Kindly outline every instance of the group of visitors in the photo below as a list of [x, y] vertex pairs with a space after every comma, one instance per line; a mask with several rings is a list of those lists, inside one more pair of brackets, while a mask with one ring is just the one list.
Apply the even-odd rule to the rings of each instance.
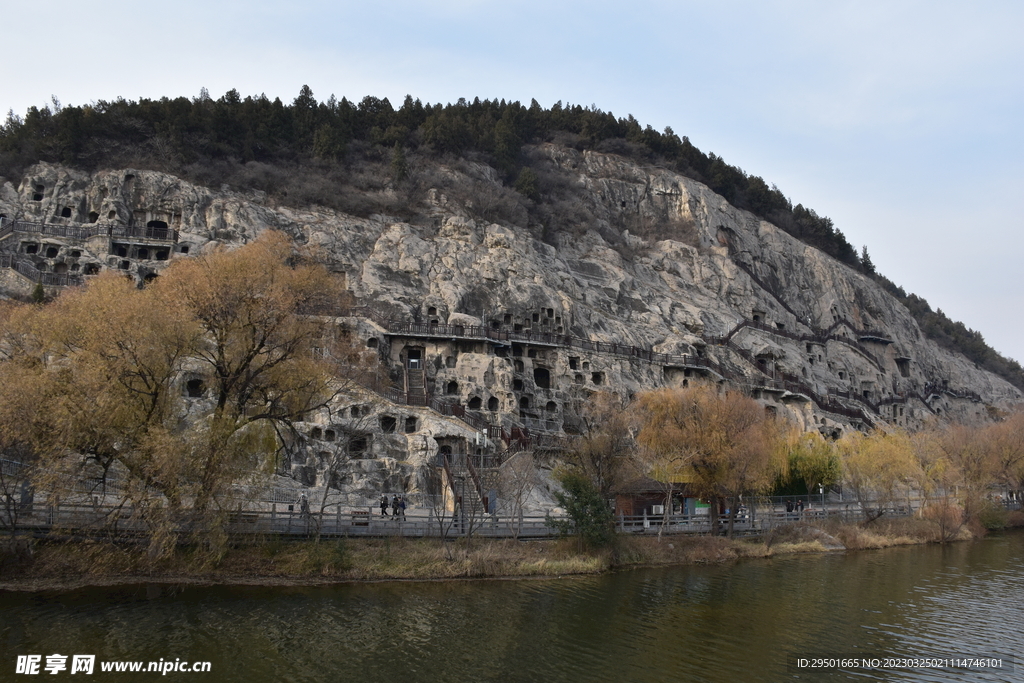
[[403, 496], [395, 495], [391, 498], [390, 503], [387, 495], [383, 494], [380, 501], [380, 514], [384, 517], [388, 517], [388, 508], [390, 507], [392, 511], [392, 518], [398, 518], [405, 519], [406, 500]]
[[804, 501], [801, 499], [795, 503], [791, 500], [787, 500], [786, 505], [786, 512], [789, 513], [797, 512], [798, 513], [802, 513], [804, 509]]

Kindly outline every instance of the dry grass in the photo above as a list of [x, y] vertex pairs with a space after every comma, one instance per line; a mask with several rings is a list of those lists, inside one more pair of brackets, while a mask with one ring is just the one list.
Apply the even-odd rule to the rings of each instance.
[[[442, 544], [437, 539], [407, 539], [399, 538], [331, 540], [318, 543], [269, 539], [214, 555], [195, 549], [178, 549], [172, 556], [153, 559], [140, 547], [121, 547], [101, 542], [37, 543], [29, 559], [0, 564], [0, 587], [34, 590], [76, 584], [143, 581], [148, 580], [225, 583], [307, 583], [354, 581], [558, 576], [597, 573], [614, 568], [672, 565], [713, 564], [796, 553], [819, 553], [835, 549], [837, 538], [847, 550], [860, 550], [940, 541], [936, 525], [920, 518], [880, 519], [868, 525], [831, 523], [804, 525], [776, 531], [770, 542], [703, 536], [619, 536], [611, 548], [581, 551], [574, 539], [522, 542], [510, 540], [462, 539]], [[974, 537], [966, 526], [956, 538], [965, 540]], [[1018, 512], [1011, 522], [1024, 522], [1024, 515]]]
[[[927, 520], [912, 517], [890, 519], [880, 519], [866, 525], [843, 523], [823, 523], [822, 528], [840, 540], [846, 548], [851, 550], [884, 548], [893, 546], [929, 543], [942, 541], [941, 534], [937, 525]], [[952, 540], [968, 540], [976, 536], [964, 527]]]
[[469, 545], [462, 539], [442, 545], [438, 540], [396, 539], [329, 540], [320, 543], [271, 541], [231, 549], [216, 557], [208, 557], [193, 549], [180, 549], [170, 557], [151, 559], [144, 550], [97, 543], [53, 543], [36, 545], [31, 560], [0, 568], [0, 581], [37, 581], [41, 579], [84, 582], [106, 579], [182, 579], [231, 583], [279, 579], [306, 579], [314, 581], [350, 581], [369, 580], [552, 576], [601, 572], [610, 568], [609, 552], [578, 552], [574, 541], [519, 542], [508, 540], [475, 540]]
[[468, 544], [462, 539], [442, 546], [437, 540], [386, 539], [382, 540], [363, 540], [352, 544], [352, 566], [345, 574], [348, 579], [362, 580], [406, 578], [419, 579], [440, 578], [559, 575], [601, 572], [607, 568], [607, 561], [602, 555], [576, 552], [574, 543], [554, 541], [524, 543], [508, 540], [485, 541], [477, 539]]
[[617, 538], [614, 554], [614, 564], [619, 567], [634, 566], [700, 564], [713, 564], [731, 561], [742, 558], [763, 557], [769, 554], [763, 544], [708, 536], [678, 536], [664, 537], [659, 541], [656, 537], [636, 536]]
[[1016, 510], [1008, 513], [1006, 523], [1006, 528], [1019, 528], [1024, 527], [1024, 510]]
[[772, 546], [771, 551], [771, 555], [775, 555], [805, 553], [813, 553], [830, 552], [819, 540], [812, 540], [810, 541], [786, 542]]

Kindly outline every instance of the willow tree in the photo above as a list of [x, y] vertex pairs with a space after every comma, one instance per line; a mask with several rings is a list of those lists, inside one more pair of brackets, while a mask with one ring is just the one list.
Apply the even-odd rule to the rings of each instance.
[[964, 508], [958, 498], [959, 484], [962, 472], [939, 445], [942, 432], [932, 428], [914, 434], [911, 439], [919, 470], [919, 492], [922, 498], [920, 510], [921, 517], [935, 525], [939, 540], [944, 542], [955, 539], [967, 521]]
[[31, 361], [27, 363], [23, 348], [32, 341], [24, 334], [15, 331], [31, 308], [15, 306], [11, 301], [0, 301], [0, 353], [0, 528], [8, 531], [12, 537], [16, 534], [19, 518], [30, 508], [31, 492], [30, 481], [35, 461], [34, 452], [25, 439], [38, 406], [34, 400], [33, 383], [36, 374]]
[[[718, 531], [717, 498], [727, 498], [730, 503], [730, 533], [741, 496], [768, 491], [786, 467], [785, 435], [789, 427], [782, 421], [767, 415], [759, 403], [737, 392], [719, 391], [715, 387], [703, 386], [686, 389], [665, 389], [641, 395], [636, 405], [641, 425], [637, 436], [638, 452], [654, 479], [666, 482], [686, 481], [699, 496], [711, 500], [711, 521], [713, 533]], [[666, 510], [670, 509], [671, 488], [667, 488]]]
[[[949, 463], [950, 476], [946, 487], [953, 489], [957, 501], [962, 508], [965, 523], [972, 521], [989, 504], [986, 500], [989, 486], [997, 481], [1002, 466], [1001, 457], [1009, 457], [1012, 461], [1012, 449], [999, 453], [995, 447], [999, 439], [989, 437], [987, 430], [974, 426], [959, 424], [951, 424], [938, 432], [932, 440], [937, 455]], [[1012, 444], [1004, 442], [1004, 446]]]
[[794, 432], [791, 436], [789, 446], [789, 470], [792, 478], [799, 477], [804, 483], [809, 494], [813, 494], [815, 488], [819, 486], [826, 487], [838, 481], [842, 473], [839, 457], [833, 443], [825, 439], [817, 431], [798, 434]]
[[908, 499], [911, 488], [921, 481], [922, 469], [915, 456], [911, 441], [905, 433], [874, 431], [867, 435], [857, 432], [846, 435], [836, 443], [843, 468], [844, 482], [854, 494], [864, 513], [866, 521], [873, 521], [884, 514], [886, 510]]
[[10, 301], [0, 300], [0, 527], [15, 535], [19, 517], [23, 509], [21, 502], [23, 493], [27, 495], [28, 478], [33, 458], [32, 449], [27, 449], [23, 440], [25, 422], [34, 413], [35, 403], [28, 391], [35, 373], [30, 365], [22, 362], [24, 355], [21, 350], [27, 340], [25, 335], [13, 332], [14, 328], [19, 325], [28, 308], [18, 306]]
[[238, 463], [244, 463], [244, 471], [251, 471], [252, 438], [261, 439], [259, 427], [273, 427], [302, 419], [306, 413], [324, 407], [332, 394], [330, 383], [332, 366], [314, 354], [312, 344], [324, 338], [322, 319], [301, 313], [316, 308], [338, 294], [332, 278], [321, 266], [292, 264], [292, 246], [282, 233], [265, 233], [263, 239], [235, 251], [220, 250], [200, 258], [181, 262], [157, 282], [159, 293], [182, 307], [199, 331], [189, 359], [207, 388], [214, 409], [194, 427], [201, 437], [192, 447], [198, 462], [195, 508], [206, 509], [225, 482], [236, 477]]
[[1018, 498], [1024, 489], [1024, 412], [1016, 412], [998, 422], [985, 427], [983, 437], [992, 457], [997, 476], [1009, 490], [1014, 492]]
[[6, 358], [0, 359], [0, 376], [19, 380], [0, 382], [0, 403], [9, 395], [36, 409], [6, 416], [12, 437], [31, 445], [46, 474], [38, 487], [56, 496], [89, 473], [118, 478], [122, 503], [151, 526], [155, 551], [167, 550], [183, 529], [216, 536], [232, 487], [268, 470], [279, 441], [275, 431], [326, 405], [332, 396], [333, 367], [310, 347], [323, 336], [324, 321], [301, 313], [337, 293], [332, 278], [321, 266], [299, 263], [287, 237], [267, 231], [258, 241], [235, 250], [218, 249], [198, 257], [178, 261], [142, 290], [116, 274], [104, 274], [79, 290], [69, 290], [50, 305], [26, 310], [5, 331]]

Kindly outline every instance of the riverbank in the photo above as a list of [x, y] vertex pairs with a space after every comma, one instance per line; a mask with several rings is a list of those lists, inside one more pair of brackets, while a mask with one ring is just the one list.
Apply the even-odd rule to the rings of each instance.
[[[919, 518], [881, 519], [869, 525], [830, 523], [786, 526], [758, 540], [702, 536], [619, 536], [610, 548], [581, 549], [575, 539], [520, 542], [512, 540], [461, 539], [443, 544], [436, 539], [366, 538], [314, 542], [268, 539], [246, 546], [229, 548], [216, 555], [184, 547], [169, 557], [151, 559], [143, 549], [94, 542], [36, 543], [19, 557], [9, 555], [0, 567], [0, 590], [25, 591], [66, 590], [85, 586], [145, 583], [244, 585], [318, 585], [346, 582], [521, 578], [592, 574], [627, 568], [672, 565], [713, 564], [798, 553], [832, 552], [938, 542], [937, 526]], [[963, 528], [952, 540], [970, 540], [984, 532]]]

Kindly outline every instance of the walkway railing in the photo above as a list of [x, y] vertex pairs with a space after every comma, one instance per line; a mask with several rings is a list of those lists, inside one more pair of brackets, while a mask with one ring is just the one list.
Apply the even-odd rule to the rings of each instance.
[[[231, 535], [261, 535], [341, 537], [361, 536], [454, 537], [468, 535], [491, 537], [547, 538], [557, 535], [557, 531], [547, 525], [546, 516], [528, 515], [521, 518], [486, 514], [479, 510], [467, 515], [429, 509], [408, 509], [403, 517], [381, 516], [378, 507], [356, 509], [333, 505], [321, 512], [314, 507], [310, 512], [302, 512], [296, 504], [289, 505], [273, 504], [270, 509], [232, 511], [226, 514], [225, 529]], [[144, 519], [132, 514], [130, 509], [117, 506], [62, 503], [58, 505], [36, 504], [19, 512], [16, 530], [40, 536], [72, 533], [78, 537], [145, 537], [151, 529]], [[179, 526], [178, 531], [186, 531], [191, 522], [186, 517]]]
[[594, 341], [570, 335], [547, 333], [517, 332], [480, 326], [419, 323], [390, 320], [371, 307], [361, 306], [338, 312], [339, 315], [364, 317], [372, 320], [382, 327], [387, 333], [396, 335], [423, 336], [438, 338], [457, 338], [496, 342], [556, 346], [637, 359], [653, 363], [707, 370], [718, 373], [718, 364], [710, 359], [690, 354], [669, 354], [656, 352], [651, 349], [615, 342]]
[[[748, 511], [737, 516], [733, 527], [734, 531], [747, 532], [761, 532], [784, 525], [835, 520], [854, 523], [865, 521], [866, 515], [864, 510], [855, 505], [843, 505], [789, 512], [772, 509], [756, 508], [752, 514]], [[648, 515], [620, 516], [616, 518], [617, 529], [622, 532], [635, 533], [688, 533], [711, 533], [711, 516], [706, 512], [699, 514], [673, 514], [666, 518], [662, 515]], [[884, 517], [906, 517], [914, 513], [907, 507], [894, 507], [885, 509]], [[718, 519], [719, 531], [725, 531], [729, 524], [728, 514], [721, 514]], [[871, 510], [871, 517], [875, 516], [876, 511]]]
[[31, 260], [14, 254], [0, 254], [0, 268], [10, 268], [29, 279], [47, 286], [74, 286], [81, 285], [85, 280], [80, 274], [50, 273], [39, 270]]
[[[392, 536], [427, 537], [476, 535], [488, 537], [549, 538], [559, 534], [549, 523], [548, 515], [527, 515], [489, 514], [479, 508], [469, 509], [463, 514], [425, 507], [407, 509], [404, 517], [382, 516], [376, 506], [361, 508], [332, 504], [321, 511], [314, 505], [310, 512], [302, 512], [299, 505], [274, 503], [255, 509], [240, 509], [226, 513], [226, 532], [237, 535], [329, 536]], [[115, 505], [68, 504], [52, 505], [37, 503], [20, 509], [17, 521], [17, 531], [41, 536], [51, 533], [74, 533], [79, 537], [120, 535], [138, 537], [149, 534], [150, 527], [129, 508]], [[865, 512], [855, 505], [789, 512], [759, 508], [736, 519], [733, 532], [756, 534], [786, 525], [835, 519], [853, 523], [864, 521]], [[619, 516], [615, 518], [616, 529], [623, 533], [707, 534], [711, 532], [710, 515], [704, 513], [687, 515], [653, 515]], [[908, 507], [886, 509], [884, 517], [898, 517], [913, 514]], [[728, 517], [723, 515], [718, 518], [719, 533], [728, 529]], [[178, 530], [185, 530], [192, 522], [185, 511]]]
[[172, 242], [177, 242], [179, 238], [179, 231], [168, 227], [103, 224], [80, 226], [53, 224], [17, 220], [3, 219], [0, 223], [0, 239], [14, 232], [28, 233], [70, 239], [84, 240], [97, 236], [104, 236], [127, 239], [141, 239]]

